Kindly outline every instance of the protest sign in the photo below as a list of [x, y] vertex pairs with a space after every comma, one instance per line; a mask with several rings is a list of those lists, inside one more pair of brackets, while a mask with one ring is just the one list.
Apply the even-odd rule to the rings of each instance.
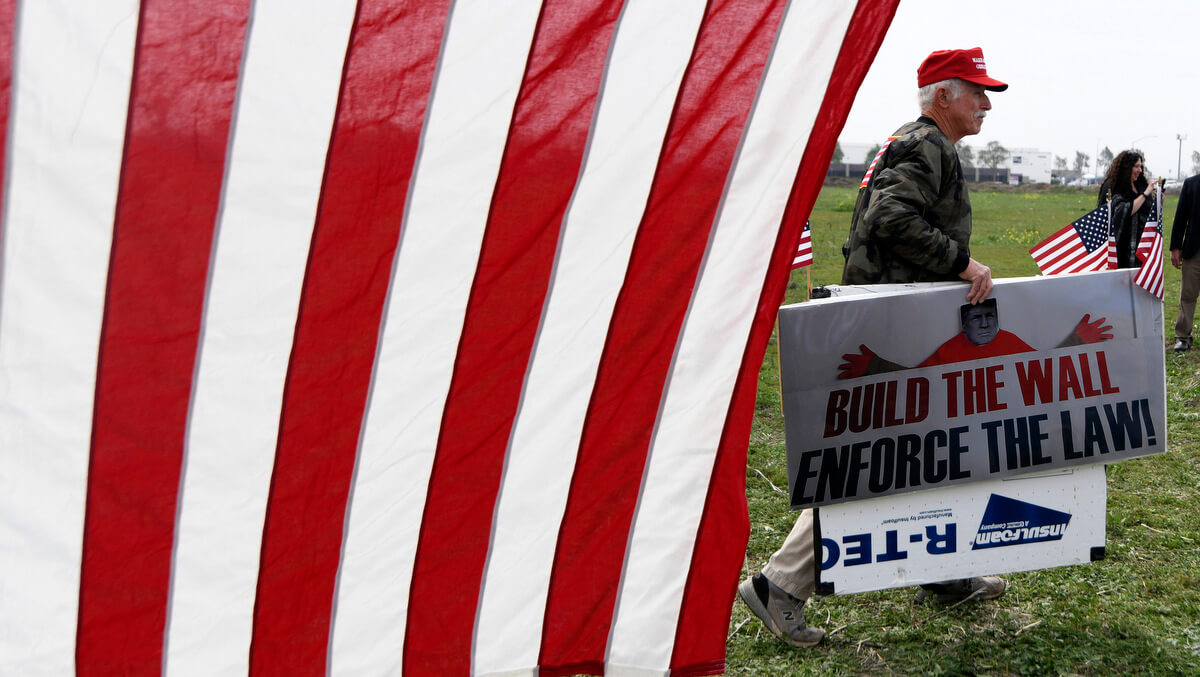
[[998, 280], [988, 305], [963, 306], [964, 286], [943, 284], [853, 288], [853, 293], [781, 308], [779, 338], [791, 505], [798, 509], [1095, 463], [1110, 463], [1166, 450], [1165, 385], [1161, 302], [1132, 283], [1134, 271], [1122, 270], [1078, 275]]
[[1031, 474], [913, 494], [897, 495], [818, 508], [822, 547], [822, 561], [818, 589], [821, 594], [845, 594], [1016, 571], [1025, 571], [1091, 562], [1103, 558], [1105, 538], [1105, 473], [1103, 465], [1097, 464], [1045, 474]]

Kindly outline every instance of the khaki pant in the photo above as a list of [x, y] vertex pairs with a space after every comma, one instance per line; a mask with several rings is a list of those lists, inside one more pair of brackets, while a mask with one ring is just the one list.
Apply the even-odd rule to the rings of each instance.
[[802, 511], [780, 549], [773, 554], [762, 570], [767, 579], [798, 599], [808, 599], [815, 589], [817, 560], [814, 539], [813, 510], [807, 509]]
[[1182, 260], [1182, 274], [1179, 311], [1175, 325], [1175, 338], [1190, 341], [1192, 337], [1193, 322], [1198, 293], [1200, 293], [1200, 254], [1191, 258]]

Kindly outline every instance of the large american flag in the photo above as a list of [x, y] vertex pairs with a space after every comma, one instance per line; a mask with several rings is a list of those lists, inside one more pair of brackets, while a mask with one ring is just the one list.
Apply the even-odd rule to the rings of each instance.
[[729, 611], [748, 535], [743, 473], [758, 372], [797, 243], [852, 100], [891, 20], [897, 2], [680, 1], [306, 0], [0, 0], [0, 107], [5, 120], [0, 282], [0, 674], [25, 675], [160, 673], [175, 675], [280, 674], [708, 674], [722, 670]]
[[1135, 277], [1135, 283], [1160, 299], [1164, 296], [1162, 224], [1162, 198], [1161, 187], [1156, 184], [1154, 197], [1151, 204], [1151, 212], [1139, 240], [1136, 255], [1142, 263]]
[[1109, 205], [1105, 204], [1051, 235], [1029, 250], [1031, 255], [1041, 271], [1046, 275], [1104, 270], [1109, 269]]

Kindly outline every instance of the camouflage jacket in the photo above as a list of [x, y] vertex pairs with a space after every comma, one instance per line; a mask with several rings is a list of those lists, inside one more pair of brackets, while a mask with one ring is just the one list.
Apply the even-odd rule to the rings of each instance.
[[967, 188], [954, 144], [937, 127], [932, 119], [924, 116], [898, 129], [875, 160], [858, 192], [849, 236], [843, 247], [845, 262], [842, 284], [898, 283], [955, 280], [968, 265], [970, 256], [971, 210]]

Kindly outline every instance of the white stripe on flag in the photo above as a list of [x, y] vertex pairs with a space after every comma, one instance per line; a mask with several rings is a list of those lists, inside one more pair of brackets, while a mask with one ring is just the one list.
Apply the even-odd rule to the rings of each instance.
[[475, 668], [480, 675], [537, 666], [550, 574], [576, 456], [592, 391], [577, 385], [594, 383], [617, 296], [622, 286], [632, 247], [643, 213], [676, 97], [705, 10], [704, 3], [694, 0], [686, 3], [633, 3], [626, 6], [616, 33], [585, 164], [565, 222], [553, 282], [507, 454], [504, 480], [497, 506], [476, 635]]
[[[681, 601], [708, 482], [764, 279], [792, 185], [855, 4], [808, 1], [789, 5], [725, 197], [681, 335], [653, 439], [631, 537], [609, 645], [606, 674], [625, 674], [623, 666], [669, 667]], [[796, 136], [781, 141], [777, 136], [779, 129], [792, 130]]]
[[0, 295], [0, 391], [10, 394], [0, 409], [0, 600], [0, 617], [9, 620], [0, 636], [0, 666], [20, 666], [21, 674], [73, 674], [84, 512], [98, 350], [137, 25], [137, 3], [130, 0], [83, 0], [75, 2], [23, 2], [18, 14], [8, 182], [3, 226]]
[[1157, 237], [1154, 241], [1150, 254], [1150, 260], [1146, 265], [1151, 266], [1147, 278], [1148, 282], [1147, 289], [1153, 294], [1161, 299], [1163, 295], [1163, 287], [1164, 281], [1162, 269], [1163, 265], [1162, 258], [1162, 237]]
[[286, 0], [256, 0], [248, 35], [207, 298], [187, 442], [176, 539], [165, 663], [168, 674], [216, 675], [246, 672], [264, 515], [277, 440], [281, 399], [350, 27], [356, 10], [353, 0], [308, 2], [301, 8]]
[[1064, 242], [1075, 236], [1073, 228], [1069, 228], [1063, 230], [1059, 236], [1045, 243], [1041, 246], [1033, 250], [1031, 253], [1035, 260], [1049, 252], [1058, 248]]
[[1107, 247], [1102, 246], [1089, 254], [1082, 246], [1077, 246], [1062, 253], [1061, 258], [1051, 264], [1047, 265], [1043, 270], [1044, 274], [1049, 275], [1067, 273], [1085, 272], [1104, 269], [1107, 264], [1108, 252]]
[[424, 503], [456, 353], [501, 158], [540, 7], [532, 0], [508, 3], [472, 0], [455, 3], [450, 17], [393, 272], [349, 509], [332, 637], [331, 664], [333, 674], [358, 674], [362, 671], [400, 674], [410, 586]]

